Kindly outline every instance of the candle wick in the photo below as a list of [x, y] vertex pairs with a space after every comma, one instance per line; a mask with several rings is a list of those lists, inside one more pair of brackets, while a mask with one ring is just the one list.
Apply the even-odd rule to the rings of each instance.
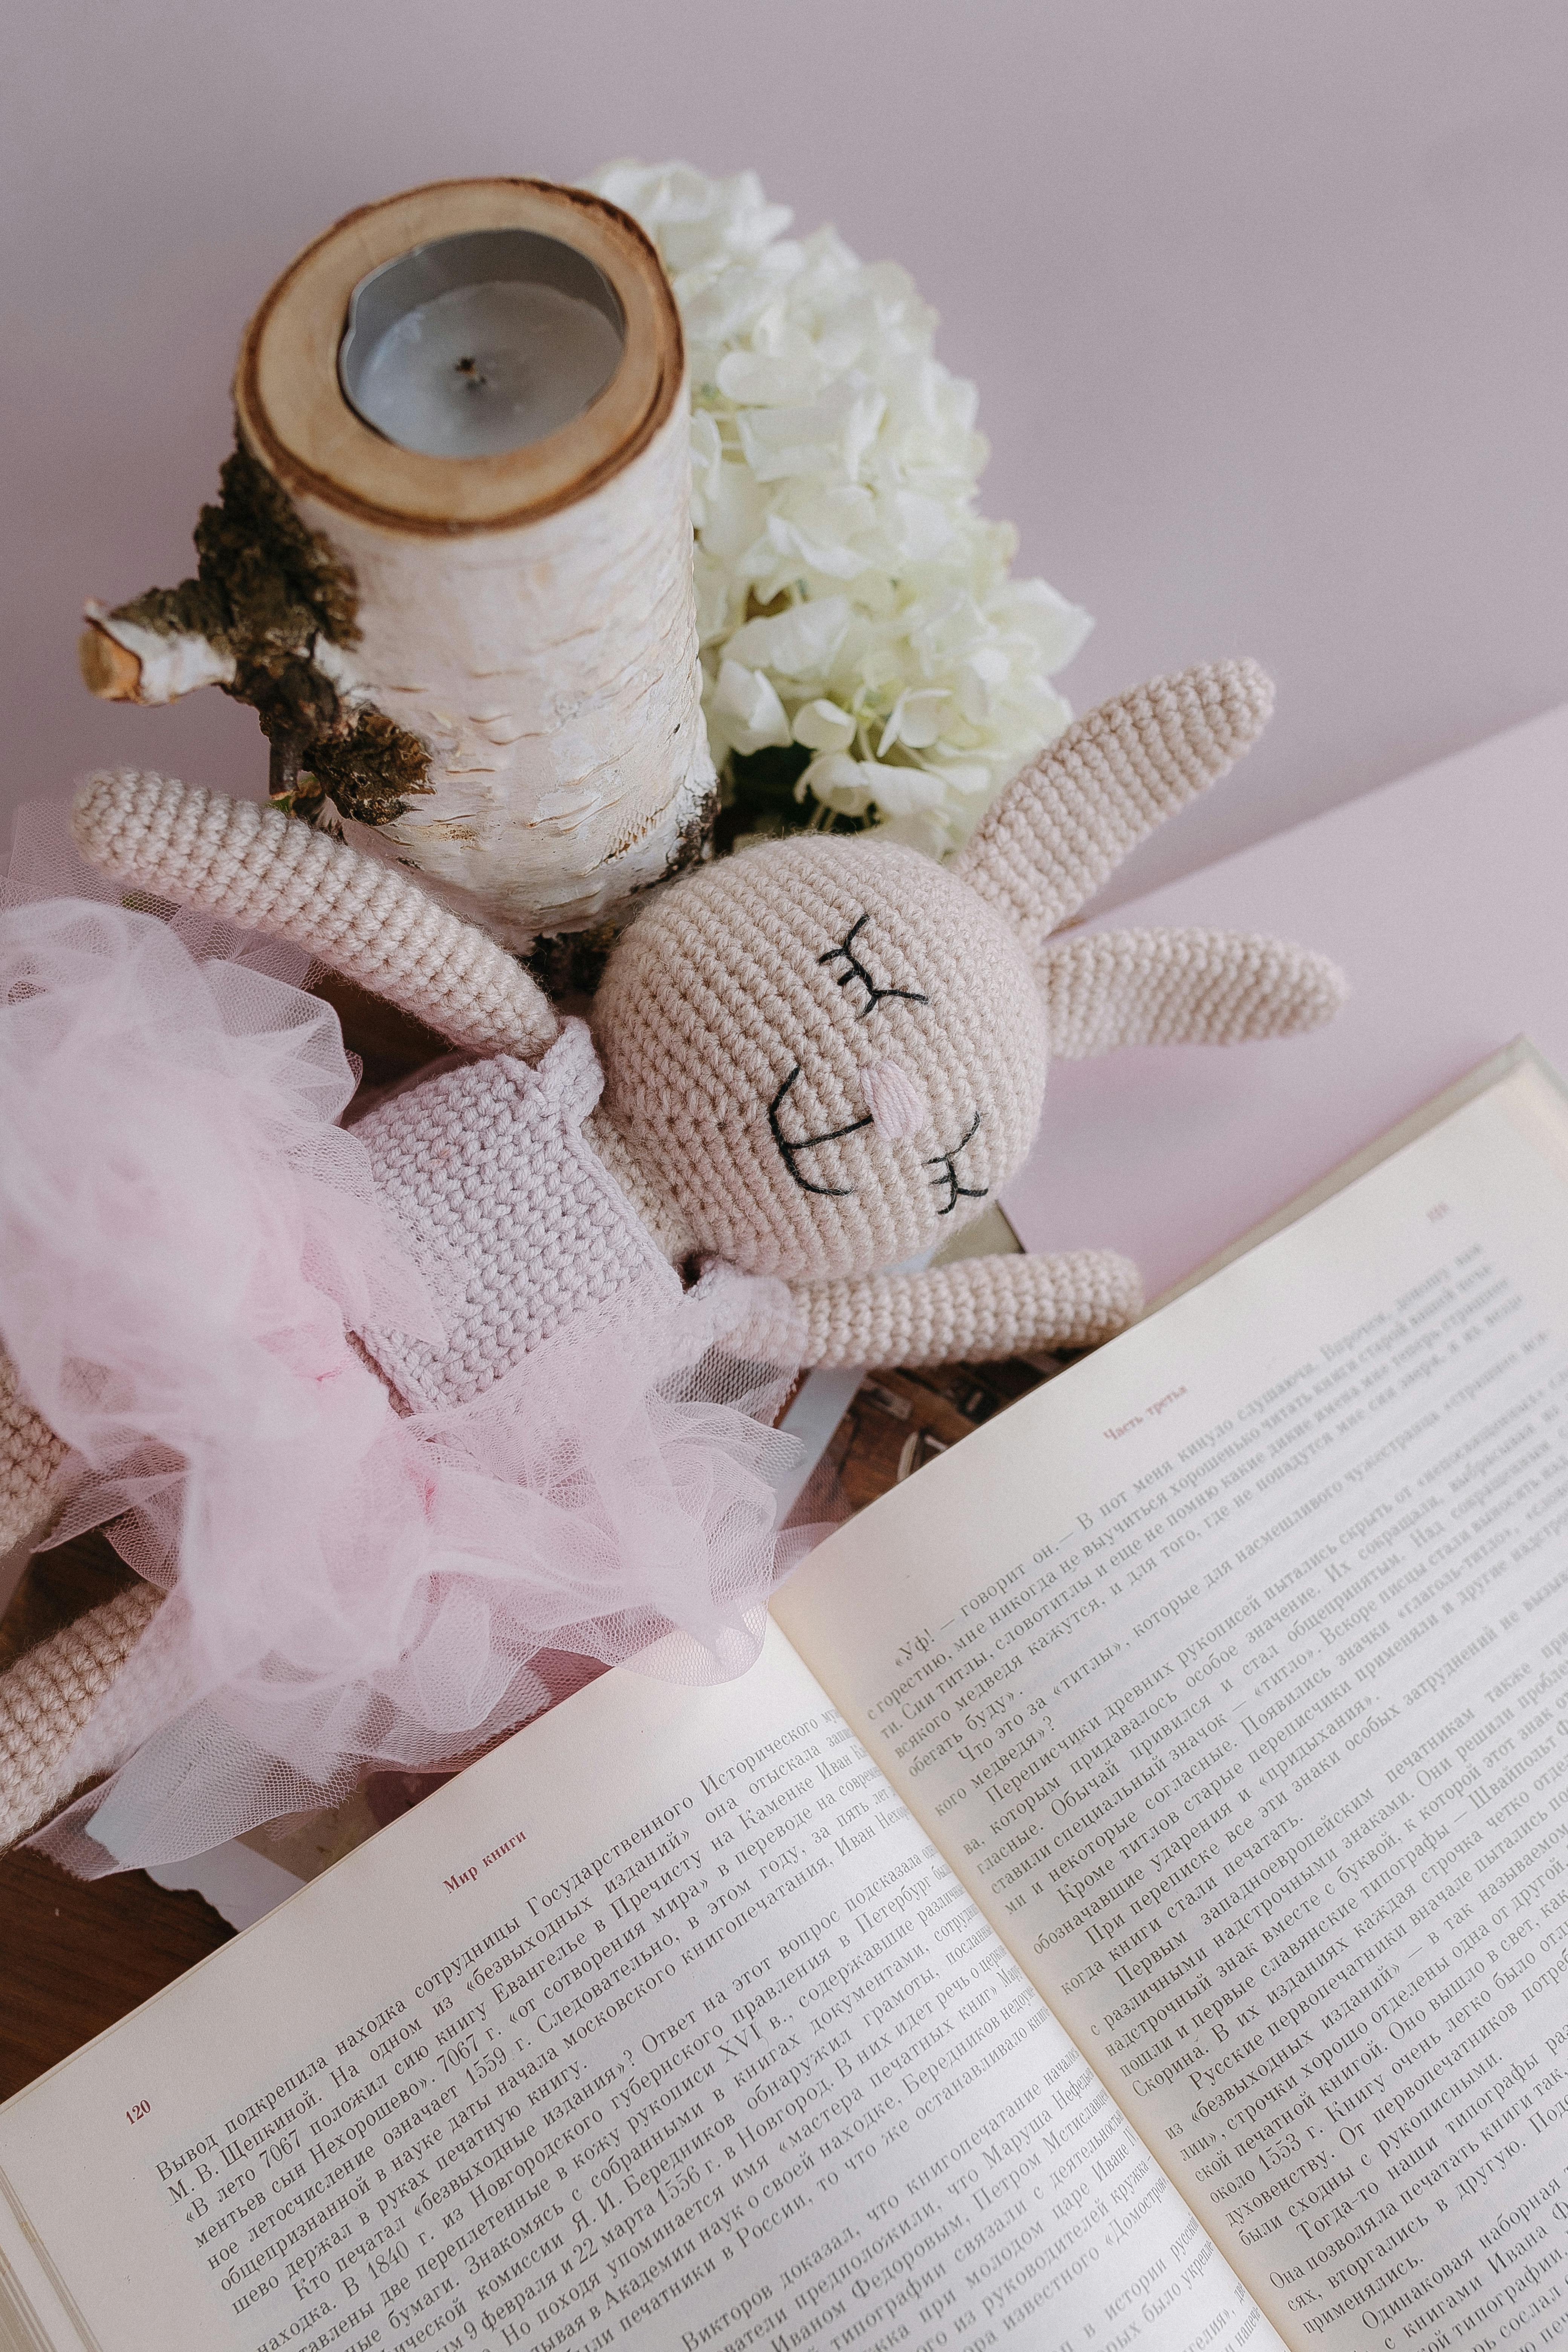
[[468, 379], [467, 388], [475, 389], [486, 387], [488, 380], [479, 370], [474, 356], [469, 355], [459, 358], [455, 363], [456, 371]]

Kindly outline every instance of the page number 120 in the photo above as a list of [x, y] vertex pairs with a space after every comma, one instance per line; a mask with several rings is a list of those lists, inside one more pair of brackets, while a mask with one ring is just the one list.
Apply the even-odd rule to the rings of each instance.
[[151, 2100], [143, 2099], [126, 2111], [128, 2122], [133, 2125], [147, 2116], [151, 2110]]

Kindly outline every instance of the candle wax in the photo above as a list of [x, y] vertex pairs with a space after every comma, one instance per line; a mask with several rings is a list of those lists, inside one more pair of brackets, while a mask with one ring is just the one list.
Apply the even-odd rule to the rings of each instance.
[[452, 288], [395, 319], [367, 355], [353, 400], [360, 413], [391, 441], [412, 451], [447, 458], [499, 455], [542, 438], [577, 416], [607, 384], [622, 356], [622, 340], [614, 325], [594, 306], [550, 286], [509, 279]]

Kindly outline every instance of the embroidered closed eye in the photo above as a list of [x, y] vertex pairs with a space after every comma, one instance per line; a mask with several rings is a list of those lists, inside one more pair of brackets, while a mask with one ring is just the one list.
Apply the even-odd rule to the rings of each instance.
[[856, 1017], [864, 1021], [879, 1003], [890, 998], [923, 1004], [930, 1003], [928, 997], [916, 990], [878, 986], [856, 952], [855, 942], [870, 918], [864, 912], [851, 928], [842, 943], [818, 956], [818, 965], [829, 965], [842, 958], [847, 968], [837, 979], [837, 985], [843, 991], [858, 983], [866, 992], [866, 1001]]
[[966, 1187], [960, 1182], [955, 1162], [973, 1138], [981, 1122], [982, 1114], [977, 1111], [967, 1131], [957, 1145], [925, 1160], [922, 1164], [942, 1169], [942, 1173], [929, 1181], [935, 1189], [946, 1189], [948, 1196], [938, 1211], [938, 1215], [946, 1215], [954, 1210], [959, 1198], [982, 1199], [988, 1196], [990, 1187], [973, 1188]]

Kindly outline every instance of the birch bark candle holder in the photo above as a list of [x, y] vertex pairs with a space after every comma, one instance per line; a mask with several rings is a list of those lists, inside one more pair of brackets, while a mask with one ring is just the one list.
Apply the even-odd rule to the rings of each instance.
[[650, 243], [626, 214], [590, 194], [532, 181], [488, 179], [419, 188], [348, 215], [301, 255], [268, 295], [245, 334], [236, 379], [237, 450], [223, 469], [223, 498], [197, 523], [197, 578], [113, 608], [89, 602], [80, 656], [87, 684], [104, 698], [160, 704], [209, 684], [253, 703], [270, 741], [274, 794], [376, 855], [412, 866], [510, 947], [594, 926], [701, 850], [716, 793], [700, 701], [682, 335], [671, 290]]

